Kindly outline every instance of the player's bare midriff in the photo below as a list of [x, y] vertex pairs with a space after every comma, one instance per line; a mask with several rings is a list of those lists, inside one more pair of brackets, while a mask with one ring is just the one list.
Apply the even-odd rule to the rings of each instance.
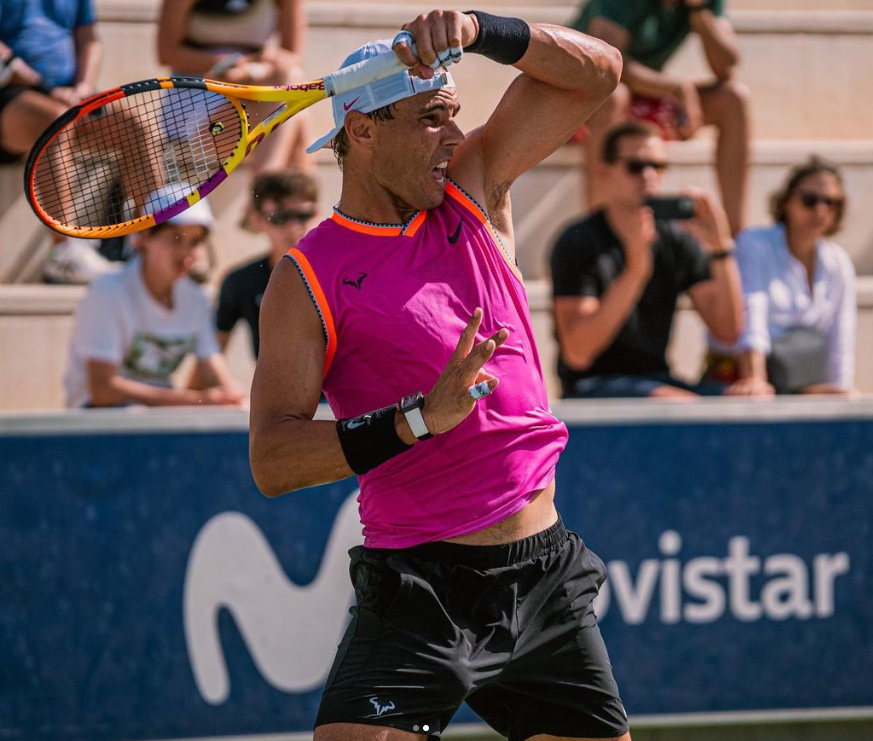
[[535, 494], [529, 504], [520, 511], [498, 523], [475, 533], [448, 539], [447, 542], [469, 545], [494, 545], [516, 541], [538, 533], [554, 525], [558, 517], [554, 503], [555, 483], [553, 480], [548, 486]]

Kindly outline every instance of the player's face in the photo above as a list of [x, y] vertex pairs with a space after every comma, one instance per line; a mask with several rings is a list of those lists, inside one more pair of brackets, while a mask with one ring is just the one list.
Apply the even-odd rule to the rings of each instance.
[[169, 225], [155, 231], [143, 233], [139, 247], [150, 275], [161, 281], [172, 282], [187, 274], [206, 249], [207, 228], [200, 226], [175, 226]]
[[423, 210], [438, 207], [444, 198], [446, 183], [446, 171], [457, 145], [463, 141], [464, 136], [455, 121], [460, 108], [455, 90], [445, 88], [438, 91], [422, 93], [400, 101], [394, 106], [394, 120], [379, 122], [375, 125], [374, 174], [377, 183], [388, 191], [401, 209]]
[[838, 204], [842, 202], [844, 195], [839, 182], [833, 174], [825, 171], [803, 178], [785, 204], [785, 213], [786, 225], [790, 231], [809, 235], [818, 238], [829, 232], [835, 222]]
[[618, 156], [616, 162], [604, 165], [611, 193], [616, 200], [629, 207], [640, 207], [649, 197], [657, 195], [660, 191], [664, 173], [667, 167], [667, 157], [665, 143], [659, 137], [625, 137], [618, 142]]
[[258, 230], [268, 235], [273, 245], [286, 250], [290, 249], [296, 245], [314, 224], [317, 213], [317, 207], [315, 203], [306, 199], [286, 197], [279, 200], [265, 199], [253, 215], [253, 222]]

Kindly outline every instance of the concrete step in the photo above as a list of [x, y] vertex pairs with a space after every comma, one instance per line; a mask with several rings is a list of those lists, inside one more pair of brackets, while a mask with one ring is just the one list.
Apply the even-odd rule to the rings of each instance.
[[[738, 76], [751, 90], [756, 136], [760, 138], [865, 138], [873, 128], [873, 99], [867, 94], [873, 85], [873, 0], [837, 0], [824, 11], [811, 0], [747, 0], [739, 10], [730, 5], [744, 60]], [[305, 69], [315, 76], [335, 68], [347, 51], [375, 37], [392, 35], [402, 23], [432, 6], [417, 4], [379, 4], [349, 1], [327, 0], [306, 5], [309, 24], [305, 53]], [[155, 57], [155, 25], [158, 3], [153, 0], [104, 0], [99, 6], [102, 36], [107, 50], [101, 74], [101, 88], [152, 76], [160, 70]], [[461, 91], [475, 90], [475, 95], [465, 95], [465, 121], [483, 121], [515, 72], [471, 55], [457, 78]], [[554, 0], [542, 5], [518, 0], [502, 11], [494, 1], [495, 11], [516, 13], [530, 20], [564, 24], [570, 22], [576, 13], [576, 3]], [[697, 38], [692, 38], [671, 62], [667, 69], [681, 78], [709, 78]], [[314, 109], [313, 116], [321, 124], [329, 117], [328, 106]]]
[[[64, 405], [63, 392], [63, 375], [67, 360], [73, 311], [85, 288], [35, 285], [31, 286], [0, 286], [0, 380], [0, 412], [62, 409]], [[668, 353], [674, 371], [681, 377], [692, 381], [699, 376], [706, 348], [705, 328], [688, 301], [682, 301]], [[526, 285], [537, 343], [551, 398], [556, 399], [560, 388], [555, 373], [557, 347], [553, 335], [550, 286], [547, 280], [530, 280]], [[858, 289], [859, 325], [858, 329], [857, 386], [865, 393], [873, 393], [873, 350], [869, 341], [873, 334], [873, 276], [860, 279]], [[234, 377], [248, 389], [254, 368], [247, 330], [240, 325], [232, 336], [227, 359]], [[191, 366], [183, 364], [176, 377], [186, 378]]]
[[[749, 224], [769, 224], [768, 206], [770, 194], [779, 187], [789, 168], [815, 153], [835, 161], [843, 170], [848, 198], [848, 206], [843, 230], [835, 239], [849, 251], [860, 274], [873, 274], [873, 224], [868, 217], [865, 204], [873, 200], [873, 141], [758, 141], [753, 146], [749, 206]], [[567, 145], [518, 180], [512, 189], [518, 260], [527, 279], [545, 278], [549, 249], [566, 224], [583, 214], [582, 147]], [[40, 265], [47, 251], [45, 231], [32, 214], [20, 189], [19, 195], [0, 215], [0, 283], [38, 281]], [[213, 283], [229, 268], [265, 250], [264, 241], [238, 227], [248, 199], [246, 172], [238, 172], [208, 198], [218, 218], [215, 243], [217, 262]], [[717, 193], [712, 163], [713, 145], [708, 140], [669, 144], [672, 167], [666, 177], [665, 190], [671, 193], [691, 184]], [[341, 175], [329, 151], [317, 153], [317, 176], [321, 185], [321, 215], [327, 215], [340, 195]], [[0, 167], [0, 188], [20, 188], [21, 167]]]

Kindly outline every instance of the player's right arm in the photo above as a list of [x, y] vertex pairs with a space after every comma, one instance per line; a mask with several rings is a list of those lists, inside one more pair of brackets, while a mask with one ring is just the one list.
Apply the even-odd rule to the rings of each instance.
[[[353, 474], [340, 443], [336, 422], [314, 420], [322, 386], [325, 357], [325, 338], [320, 318], [296, 269], [289, 260], [283, 258], [273, 271], [261, 305], [259, 326], [260, 350], [251, 392], [250, 441], [250, 461], [254, 479], [261, 492], [270, 497], [311, 486], [343, 479]], [[449, 431], [467, 417], [475, 405], [467, 390], [471, 384], [487, 381], [491, 389], [496, 388], [498, 380], [481, 369], [508, 336], [507, 330], [502, 329], [486, 340], [475, 345], [475, 337], [482, 318], [482, 310], [477, 310], [466, 327], [451, 358], [425, 399], [424, 420], [432, 435]], [[397, 436], [408, 445], [415, 444], [415, 439], [403, 415], [398, 410], [393, 421]]]

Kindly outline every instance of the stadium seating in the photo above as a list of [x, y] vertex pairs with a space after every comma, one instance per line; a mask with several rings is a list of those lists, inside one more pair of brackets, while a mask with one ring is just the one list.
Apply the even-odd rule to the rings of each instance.
[[[869, 0], [831, 0], [826, 11], [817, 0], [728, 0], [744, 57], [740, 78], [751, 91], [755, 135], [749, 204], [750, 223], [766, 223], [766, 199], [789, 167], [815, 152], [836, 161], [844, 170], [850, 201], [844, 232], [837, 238], [850, 251], [859, 272], [860, 339], [873, 332], [873, 222], [865, 205], [873, 196], [873, 102], [867, 94], [873, 84], [873, 14]], [[21, 166], [0, 167], [0, 285], [0, 295], [0, 409], [57, 408], [62, 402], [60, 384], [73, 308], [80, 289], [34, 286], [45, 251], [45, 235], [32, 217], [21, 190]], [[519, 259], [527, 281], [544, 366], [551, 373], [554, 355], [545, 262], [549, 246], [563, 225], [582, 211], [581, 147], [568, 144], [518, 181], [513, 193]], [[314, 77], [336, 67], [342, 51], [374, 37], [388, 35], [410, 16], [410, 5], [322, 0], [307, 5], [310, 27], [306, 43], [305, 68]], [[159, 3], [155, 0], [98, 0], [100, 34], [106, 48], [100, 86], [146, 78], [160, 72], [155, 53], [156, 21]], [[220, 218], [218, 234], [218, 273], [258, 251], [257, 241], [237, 226], [246, 198], [245, 173], [238, 173], [210, 198]], [[471, 55], [456, 76], [464, 108], [459, 121], [464, 129], [482, 123], [514, 72]], [[713, 189], [711, 136], [706, 132], [696, 141], [671, 145], [671, 157], [677, 165], [668, 173], [667, 188], [688, 182]], [[701, 325], [691, 311], [682, 311], [671, 354], [681, 375], [697, 373], [703, 345]], [[574, 17], [576, 2], [553, 0], [547, 6], [515, 0], [482, 0], [480, 7], [519, 14], [531, 20], [564, 23]], [[315, 160], [323, 184], [322, 211], [328, 213], [339, 192], [340, 176], [329, 152], [320, 152]], [[694, 38], [671, 63], [671, 70], [694, 79], [704, 71]], [[873, 352], [859, 340], [858, 381], [861, 390], [873, 392]], [[247, 379], [252, 371], [244, 340], [235, 337], [231, 361], [239, 378]], [[311, 108], [313, 138], [330, 127], [330, 106]]]

